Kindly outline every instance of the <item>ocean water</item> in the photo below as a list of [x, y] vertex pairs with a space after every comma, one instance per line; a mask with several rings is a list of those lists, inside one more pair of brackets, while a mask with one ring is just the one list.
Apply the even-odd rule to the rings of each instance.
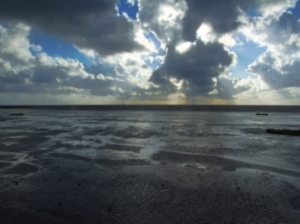
[[[283, 222], [296, 223], [300, 220], [300, 168], [300, 137], [294, 136], [273, 135], [266, 133], [266, 128], [279, 128], [300, 129], [300, 107], [265, 107], [237, 106], [233, 107], [197, 106], [151, 106], [53, 107], [36, 108], [1, 108], [0, 113], [0, 194], [5, 200], [0, 201], [1, 211], [21, 213], [29, 218], [51, 221], [62, 220], [67, 223], [74, 223], [73, 216], [79, 216], [85, 220], [89, 218], [96, 223], [100, 221], [106, 223], [160, 223], [164, 222], [181, 223], [183, 219], [188, 223], [224, 223], [228, 222], [259, 223]], [[22, 117], [10, 117], [10, 113], [24, 113]], [[256, 116], [256, 112], [267, 112], [269, 116]], [[1, 216], [11, 222], [11, 218], [0, 212]], [[60, 185], [64, 180], [64, 188]]]

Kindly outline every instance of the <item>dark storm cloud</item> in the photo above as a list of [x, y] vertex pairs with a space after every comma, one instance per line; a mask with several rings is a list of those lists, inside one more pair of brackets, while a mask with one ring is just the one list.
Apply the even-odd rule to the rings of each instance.
[[[139, 4], [139, 19], [145, 27], [148, 27], [156, 33], [159, 37], [165, 41], [166, 39], [170, 38], [176, 41], [182, 38], [187, 41], [194, 41], [196, 37], [196, 32], [202, 23], [209, 23], [217, 34], [222, 34], [234, 31], [242, 24], [238, 17], [244, 13], [248, 13], [249, 15], [265, 13], [271, 13], [279, 9], [287, 9], [290, 7], [294, 7], [296, 0], [214, 0], [155, 0], [151, 1], [145, 0], [138, 0]], [[183, 16], [179, 13], [172, 21], [172, 26], [168, 26], [168, 23], [174, 15], [174, 11], [165, 12], [169, 19], [165, 20], [159, 18], [162, 12], [161, 6], [168, 6], [179, 12], [183, 12]]]
[[[248, 9], [257, 9], [274, 4], [281, 4], [290, 0], [185, 0], [139, 0], [140, 5], [139, 19], [144, 28], [154, 32], [166, 48], [166, 56], [164, 64], [153, 73], [149, 80], [156, 85], [145, 85], [141, 87], [127, 78], [130, 76], [139, 77], [142, 69], [145, 65], [134, 60], [129, 60], [120, 67], [117, 56], [109, 63], [83, 69], [80, 62], [73, 64], [61, 59], [35, 56], [30, 53], [30, 43], [27, 39], [29, 28], [12, 27], [7, 35], [7, 40], [0, 46], [4, 49], [11, 37], [23, 36], [29, 46], [13, 45], [20, 42], [17, 37], [8, 49], [0, 51], [3, 62], [0, 61], [0, 93], [30, 93], [35, 94], [46, 93], [55, 95], [77, 93], [85, 95], [108, 96], [115, 96], [119, 99], [125, 100], [134, 97], [138, 99], [166, 99], [170, 93], [179, 92], [175, 82], [182, 83], [181, 91], [188, 97], [212, 95], [221, 98], [232, 98], [232, 96], [247, 90], [251, 87], [239, 85], [239, 80], [221, 76], [234, 61], [234, 55], [225, 49], [224, 45], [217, 42], [204, 43], [199, 39], [186, 53], [180, 53], [175, 50], [178, 43], [183, 39], [195, 42], [196, 32], [200, 25], [204, 23], [210, 23], [215, 33], [219, 35], [236, 30], [241, 25], [238, 19], [242, 12]], [[103, 55], [109, 55], [121, 52], [128, 52], [142, 48], [133, 41], [135, 23], [122, 16], [117, 16], [117, 11], [115, 7], [116, 0], [81, 0], [77, 1], [67, 0], [0, 0], [0, 21], [9, 21], [22, 22], [73, 43], [79, 47], [93, 49]], [[297, 61], [284, 66], [282, 70], [271, 66], [276, 63], [276, 58], [263, 58], [250, 66], [251, 72], [261, 75], [266, 83], [275, 88], [294, 86], [300, 86], [300, 82], [297, 76], [300, 66]], [[290, 46], [284, 38], [299, 33], [299, 24], [289, 13], [285, 13], [280, 19], [277, 26], [270, 26], [267, 33], [268, 42], [278, 45], [282, 42], [291, 53], [299, 50], [296, 40]], [[7, 69], [2, 69], [1, 64], [5, 62]], [[170, 7], [175, 10], [169, 15]], [[13, 34], [20, 29], [25, 31]], [[22, 50], [9, 51], [13, 48]], [[6, 23], [10, 26], [16, 23]]]
[[[186, 4], [181, 0], [156, 0], [152, 1], [146, 0], [139, 0], [139, 12], [138, 17], [139, 21], [143, 24], [144, 28], [153, 31], [159, 38], [165, 42], [172, 42], [177, 41], [181, 39], [181, 27], [182, 19], [184, 12], [186, 8]], [[161, 6], [166, 6], [174, 10], [169, 12], [167, 9], [161, 11]], [[166, 18], [160, 18], [161, 16]]]
[[206, 0], [202, 1], [196, 0], [186, 0], [187, 6], [188, 4], [188, 9], [184, 18], [183, 23], [183, 38], [188, 41], [194, 41], [196, 35], [196, 31], [202, 23], [206, 22], [211, 24], [214, 30], [219, 33], [224, 33], [229, 32], [236, 29], [240, 24], [237, 20], [239, 14], [238, 7], [238, 3], [244, 1], [236, 0], [225, 1], [223, 0]]
[[63, 0], [40, 1], [34, 0], [0, 0], [0, 20], [5, 21], [14, 21], [23, 22], [31, 26], [37, 27], [47, 33], [55, 35], [82, 48], [95, 49], [98, 53], [107, 55], [122, 52], [129, 52], [133, 50], [143, 48], [134, 42], [133, 35], [134, 25], [122, 16], [117, 16], [117, 11], [115, 7], [116, 0], [87, 0], [83, 1]]
[[37, 67], [32, 70], [32, 74], [31, 81], [35, 83], [43, 83], [48, 84], [57, 83], [57, 79], [60, 78], [60, 79], [65, 78], [69, 77], [68, 76], [65, 72], [58, 67], [46, 67], [42, 66], [44, 67]]
[[254, 12], [262, 12], [266, 9], [268, 12], [270, 6], [293, 5], [293, 0], [230, 0], [225, 1], [223, 0], [186, 0], [187, 6], [188, 4], [188, 9], [183, 20], [183, 38], [188, 41], [194, 41], [196, 35], [196, 31], [202, 23], [209, 23], [213, 27], [214, 31], [220, 34], [228, 33], [237, 29], [241, 24], [241, 23], [238, 19], [242, 12], [246, 12], [248, 10]]
[[252, 73], [257, 74], [262, 77], [263, 81], [267, 84], [274, 89], [280, 89], [290, 87], [300, 87], [300, 61], [294, 61], [289, 64], [286, 64], [281, 67], [278, 66], [278, 58], [273, 54], [269, 52], [266, 52], [257, 60], [249, 66], [248, 71]]
[[[101, 80], [97, 79], [95, 75], [90, 74], [85, 77], [79, 76], [72, 76], [69, 74], [77, 71], [71, 69], [71, 70], [66, 67], [60, 66], [51, 66], [37, 65], [28, 69], [17, 72], [12, 71], [2, 72], [0, 76], [0, 92], [9, 93], [22, 93], [20, 92], [35, 94], [42, 94], [46, 93], [54, 95], [76, 93], [83, 91], [92, 95], [102, 96], [113, 95], [114, 91], [110, 88], [117, 84], [117, 80]], [[83, 72], [78, 70], [77, 73]]]
[[232, 99], [234, 95], [237, 95], [250, 89], [252, 87], [249, 85], [238, 85], [239, 83], [239, 81], [243, 80], [240, 78], [238, 78], [224, 77], [220, 77], [218, 78], [217, 87], [216, 86], [217, 93], [213, 95], [215, 96], [223, 99]]
[[25, 84], [24, 85], [26, 84], [26, 78], [30, 77], [30, 74], [27, 72], [21, 72], [17, 74], [13, 74], [10, 72], [4, 72], [6, 73], [1, 73], [0, 80], [0, 82], [3, 86], [6, 85]]
[[[115, 72], [115, 64], [103, 63], [88, 67], [76, 60], [72, 59], [64, 59], [60, 57], [50, 57], [44, 52], [39, 53], [35, 56], [28, 50], [31, 46], [27, 38], [29, 30], [27, 26], [19, 24], [9, 23], [6, 28], [0, 26], [0, 90], [1, 94], [13, 94], [20, 93], [57, 95], [64, 94], [76, 94], [100, 96], [115, 96], [120, 92], [125, 92], [121, 88], [126, 89], [125, 81], [117, 78]], [[131, 59], [125, 66], [127, 67], [135, 63]]]
[[300, 33], [300, 23], [291, 12], [290, 13], [289, 11], [282, 14], [279, 19], [278, 24], [276, 24], [278, 30], [284, 30], [284, 32], [288, 32], [292, 34], [296, 33]]
[[202, 41], [198, 40], [187, 52], [181, 54], [173, 48], [169, 49], [164, 65], [154, 72], [149, 80], [157, 85], [173, 90], [174, 88], [173, 84], [170, 82], [170, 78], [174, 78], [179, 81], [184, 80], [184, 85], [183, 85], [186, 95], [199, 95], [208, 93], [214, 89], [215, 85], [213, 78], [217, 78], [220, 74], [224, 72], [226, 68], [232, 64], [234, 57], [231, 53], [224, 49], [223, 45], [217, 42], [204, 44]]
[[300, 47], [299, 43], [300, 35], [300, 23], [291, 12], [284, 12], [280, 17], [265, 25], [264, 26], [263, 21], [257, 20], [255, 26], [260, 28], [256, 30], [251, 30], [251, 33], [259, 37], [262, 44], [266, 44], [268, 48], [266, 52], [258, 57], [248, 68], [248, 72], [259, 75], [266, 84], [273, 89], [281, 89], [289, 87], [300, 87], [300, 68], [299, 55]]
[[[298, 41], [300, 33], [300, 23], [291, 12], [285, 12], [280, 16], [278, 20], [275, 20], [271, 23], [264, 27], [264, 32], [267, 33], [265, 41], [266, 43], [271, 44], [277, 47], [282, 46], [280, 51], [282, 52], [280, 53], [290, 54], [294, 53], [299, 52], [300, 49]], [[293, 35], [297, 36], [296, 40], [291, 40], [292, 35]]]
[[[176, 46], [181, 38], [188, 41], [194, 42], [196, 38], [196, 32], [202, 23], [209, 23], [217, 33], [221, 34], [235, 30], [241, 25], [238, 21], [238, 17], [241, 13], [241, 8], [245, 10], [255, 0], [232, 0], [228, 1], [220, 0], [201, 1], [197, 0], [186, 0], [186, 5], [181, 3], [185, 1], [168, 0], [160, 1], [150, 1], [140, 0], [141, 10], [139, 14], [139, 18], [141, 22], [148, 25], [161, 39], [167, 43], [167, 53], [164, 64], [152, 74], [150, 81], [156, 85], [151, 91], [160, 91], [166, 94], [177, 92], [177, 88], [173, 81], [182, 82], [182, 86], [181, 91], [183, 91], [187, 97], [206, 95], [218, 87], [216, 81], [219, 76], [233, 63], [235, 56], [225, 49], [224, 45], [217, 42], [211, 42], [206, 44], [199, 40], [186, 52], [182, 54], [176, 51]], [[176, 17], [174, 24], [177, 25], [171, 27], [157, 19], [156, 13], [161, 5], [168, 5], [178, 9], [187, 6], [187, 10], [182, 21], [180, 16]], [[219, 94], [228, 99], [229, 92], [220, 88]]]
[[[161, 90], [167, 93], [171, 93], [176, 91], [176, 85], [169, 79], [174, 78], [178, 81], [183, 81], [182, 90], [187, 97], [207, 95], [213, 91], [218, 92], [218, 97], [223, 98], [231, 98], [232, 96], [250, 89], [245, 86], [236, 86], [236, 80], [226, 79], [219, 79], [221, 74], [225, 72], [228, 67], [233, 63], [234, 57], [223, 45], [217, 42], [210, 42], [206, 44], [199, 40], [196, 45], [186, 52], [182, 54], [178, 53], [175, 48], [179, 40], [178, 35], [167, 35], [173, 37], [173, 41], [169, 41], [167, 45], [168, 51], [164, 64], [152, 74], [150, 81], [159, 86]], [[222, 0], [186, 0], [187, 10], [181, 22], [182, 28], [176, 30], [181, 32], [181, 37], [187, 41], [194, 42], [196, 38], [196, 31], [203, 23], [207, 23], [211, 25], [215, 33], [219, 35], [232, 32], [238, 29], [243, 24], [239, 21], [239, 17], [244, 13], [263, 13], [269, 10], [282, 7], [282, 5], [291, 5], [294, 3], [289, 0], [275, 0], [271, 2], [267, 0], [230, 0], [226, 1]], [[140, 19], [147, 24], [149, 23], [160, 36], [162, 28], [158, 29], [162, 24], [153, 24], [147, 20], [149, 13], [142, 10], [140, 13]], [[287, 17], [291, 15], [286, 15], [280, 21], [281, 25], [289, 26], [295, 33], [297, 30], [297, 24], [291, 23]], [[158, 9], [160, 3], [156, 0], [156, 5], [140, 0], [144, 8], [149, 8], [151, 10], [155, 5]], [[166, 4], [171, 1], [165, 0]], [[164, 33], [172, 33], [167, 31]]]

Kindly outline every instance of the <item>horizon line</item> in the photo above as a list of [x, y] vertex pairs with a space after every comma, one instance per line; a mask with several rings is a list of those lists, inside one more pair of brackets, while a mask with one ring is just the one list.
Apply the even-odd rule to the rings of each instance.
[[286, 106], [284, 107], [292, 106], [290, 107], [300, 106], [300, 104], [298, 105], [285, 105], [283, 104], [279, 105], [273, 104], [273, 105], [253, 104], [46, 104], [48, 105], [44, 104], [43, 105], [39, 104], [10, 104], [4, 105], [0, 105], [0, 108], [9, 107], [72, 107], [76, 106], [80, 107], [89, 106], [120, 106], [124, 107], [131, 106], [222, 106], [262, 106], [266, 107], [281, 106]]

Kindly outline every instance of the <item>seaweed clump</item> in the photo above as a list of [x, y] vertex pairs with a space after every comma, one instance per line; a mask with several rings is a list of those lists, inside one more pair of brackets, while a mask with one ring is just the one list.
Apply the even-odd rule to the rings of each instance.
[[267, 129], [266, 132], [272, 134], [288, 135], [295, 136], [300, 136], [300, 130], [283, 129]]

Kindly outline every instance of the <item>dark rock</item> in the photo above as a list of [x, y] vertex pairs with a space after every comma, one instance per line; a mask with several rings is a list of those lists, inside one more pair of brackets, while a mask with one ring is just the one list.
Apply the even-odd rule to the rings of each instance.
[[268, 114], [266, 113], [256, 113], [257, 116], [268, 116]]
[[107, 210], [110, 214], [113, 210], [112, 208], [108, 208]]
[[13, 114], [10, 114], [10, 116], [24, 116], [24, 114], [22, 113], [17, 113]]
[[288, 135], [293, 136], [300, 136], [300, 130], [296, 130], [284, 129], [267, 129], [266, 132], [272, 134]]
[[19, 184], [19, 182], [17, 181], [12, 181], [12, 183], [18, 186]]

